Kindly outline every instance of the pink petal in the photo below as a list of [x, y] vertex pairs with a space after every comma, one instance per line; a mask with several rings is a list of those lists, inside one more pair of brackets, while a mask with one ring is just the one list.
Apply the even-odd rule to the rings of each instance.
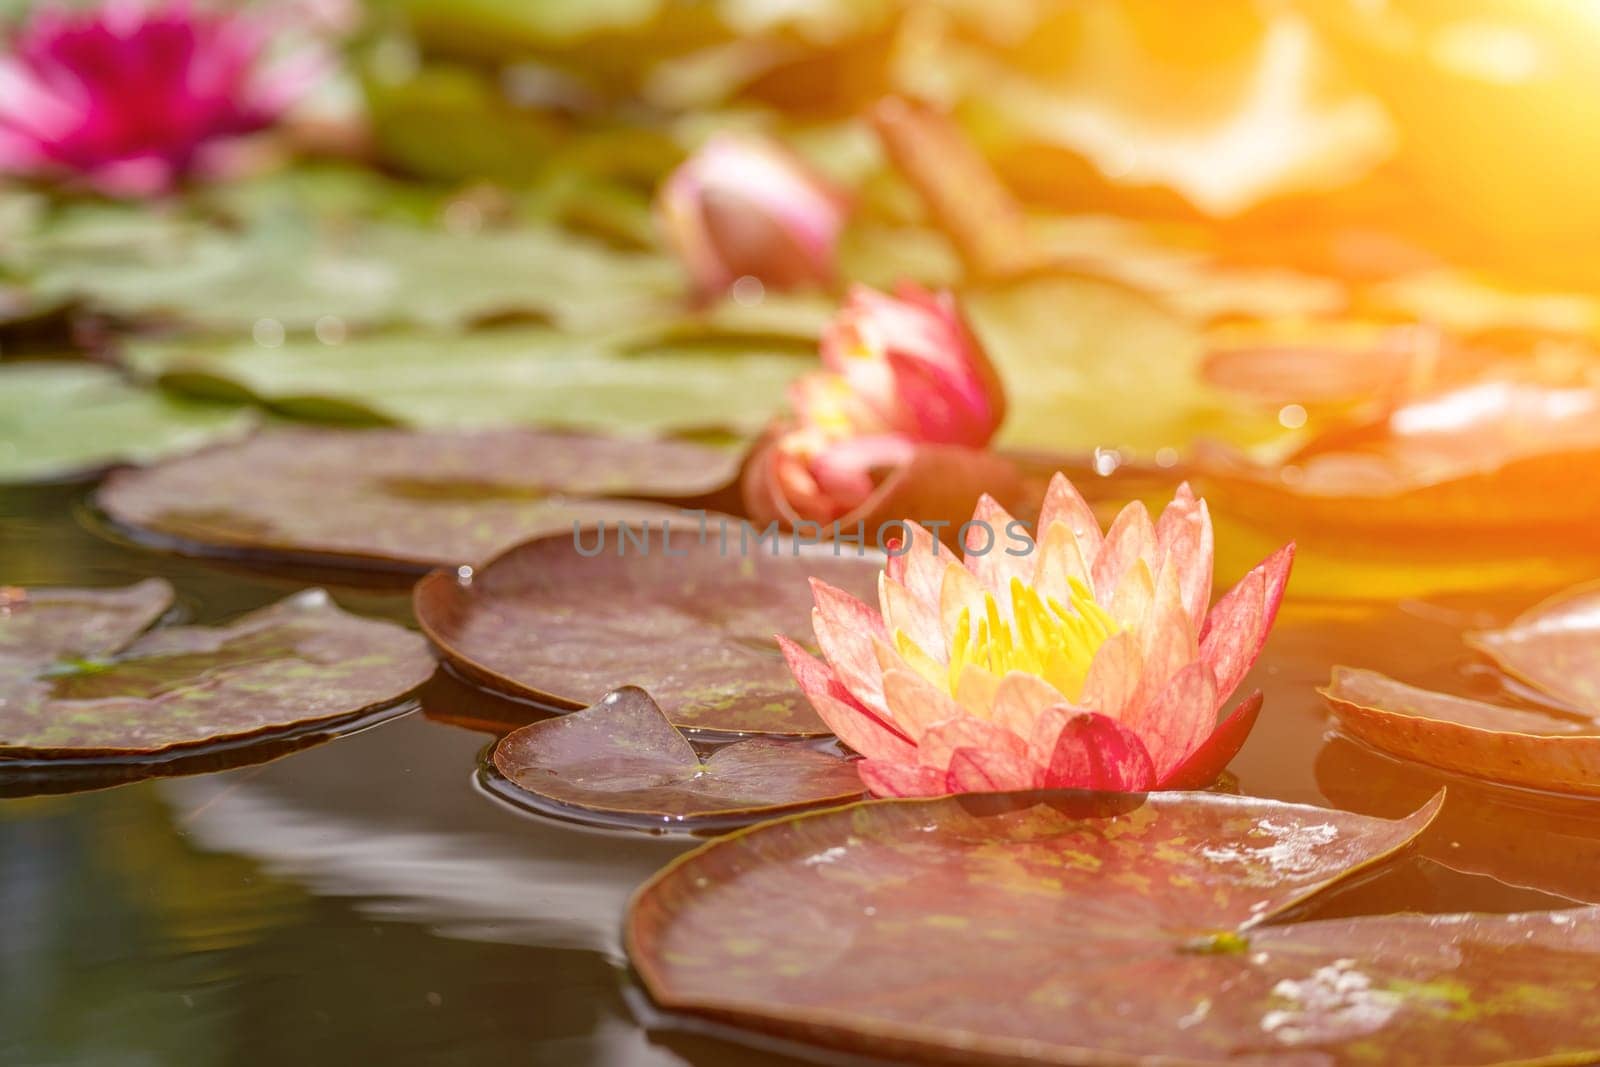
[[884, 694], [890, 718], [895, 727], [915, 741], [920, 742], [931, 728], [950, 720], [965, 717], [967, 713], [954, 700], [913, 671], [894, 669], [884, 673]]
[[1158, 787], [1162, 789], [1181, 790], [1201, 789], [1210, 786], [1225, 769], [1244, 744], [1255, 723], [1262, 705], [1262, 695], [1257, 691], [1235, 708], [1202, 745], [1191, 753], [1189, 757], [1162, 778]]
[[[1009, 587], [1014, 577], [1025, 584], [1031, 580], [1035, 564], [1032, 551], [1018, 555], [1022, 547], [1012, 537], [1014, 518], [989, 495], [984, 493], [979, 499], [967, 531], [963, 561], [985, 590], [993, 594], [1003, 603], [1009, 603]], [[1024, 530], [1019, 523], [1015, 530]]]
[[956, 750], [949, 761], [948, 780], [950, 788], [957, 792], [999, 792], [1038, 788], [1040, 776], [1036, 768], [1024, 758], [1011, 753], [974, 748], [961, 748]]
[[1295, 546], [1292, 541], [1275, 552], [1250, 572], [1213, 607], [1205, 622], [1200, 638], [1200, 659], [1211, 667], [1217, 679], [1219, 702], [1227, 700], [1242, 681], [1259, 655], [1274, 621], [1283, 596], [1294, 558]]
[[1133, 501], [1120, 512], [1112, 524], [1091, 565], [1094, 594], [1101, 606], [1106, 606], [1123, 575], [1136, 560], [1143, 559], [1149, 565], [1154, 563], [1155, 543], [1154, 529], [1145, 506], [1139, 501]]
[[1057, 738], [1043, 782], [1044, 788], [1066, 788], [1126, 792], [1144, 791], [1154, 786], [1155, 775], [1150, 756], [1137, 736], [1118, 723], [1100, 714], [1085, 712], [1069, 717]]
[[1121, 719], [1132, 702], [1137, 691], [1142, 670], [1142, 657], [1136, 635], [1128, 630], [1113, 635], [1102, 644], [1090, 666], [1079, 703], [1113, 719]]
[[914, 597], [904, 585], [883, 573], [879, 576], [879, 600], [885, 628], [891, 635], [896, 631], [904, 632], [908, 638], [931, 657], [940, 662], [948, 662], [946, 643], [941, 624], [937, 600], [922, 600]]
[[881, 672], [873, 646], [874, 639], [887, 641], [882, 616], [849, 594], [813, 577], [811, 587], [816, 604], [812, 619], [815, 636], [825, 658], [839, 679], [862, 704], [880, 715], [884, 713]]
[[1131, 705], [1132, 710], [1156, 698], [1176, 675], [1198, 657], [1198, 645], [1194, 627], [1183, 602], [1176, 575], [1170, 569], [1163, 571], [1162, 581], [1152, 600], [1149, 612], [1136, 631], [1141, 638], [1141, 677]]
[[837, 679], [830, 668], [793, 641], [782, 635], [776, 635], [776, 640], [793, 675], [813, 706], [830, 730], [852, 749], [866, 756], [915, 760], [915, 746], [891, 725], [858, 703]]
[[1038, 544], [1037, 555], [1032, 584], [1041, 597], [1066, 605], [1070, 602], [1072, 582], [1077, 582], [1092, 589], [1092, 581], [1087, 560], [1069, 526], [1058, 521], [1045, 528]]
[[1149, 753], [1159, 779], [1165, 779], [1212, 735], [1217, 725], [1216, 682], [1206, 664], [1195, 662], [1180, 670], [1154, 699], [1130, 709], [1125, 725], [1140, 737]]
[[947, 769], [956, 750], [964, 748], [973, 748], [1000, 754], [1027, 763], [1028, 749], [1026, 741], [1007, 730], [986, 721], [965, 716], [932, 726], [921, 738], [918, 747], [918, 761], [925, 766]]
[[1066, 703], [1064, 695], [1037, 676], [1013, 671], [1001, 678], [993, 699], [991, 722], [1023, 738], [1030, 737], [1039, 719], [1047, 708]]
[[866, 788], [876, 797], [930, 797], [947, 795], [954, 791], [948, 786], [948, 776], [945, 771], [902, 761], [867, 759], [856, 762], [857, 770]]
[[968, 713], [986, 717], [990, 715], [997, 696], [999, 679], [985, 669], [969, 664], [963, 668], [956, 682], [955, 699]]
[[1156, 593], [1154, 576], [1143, 560], [1135, 559], [1132, 564], [1123, 574], [1105, 606], [1110, 615], [1126, 628], [1137, 629], [1143, 626], [1154, 602]]
[[980, 582], [963, 566], [955, 564], [946, 567], [938, 599], [943, 639], [947, 648], [955, 633], [961, 616], [964, 611], [970, 615], [970, 625], [974, 626], [985, 614], [984, 589]]
[[1155, 531], [1159, 568], [1175, 570], [1189, 616], [1197, 625], [1203, 620], [1210, 598], [1214, 553], [1214, 534], [1205, 501], [1196, 499], [1186, 481], [1178, 489], [1174, 499], [1157, 520]]
[[925, 528], [914, 522], [906, 522], [907, 542], [901, 550], [889, 555], [886, 565], [886, 573], [906, 587], [916, 600], [938, 605], [946, 569], [957, 561], [957, 555], [945, 546]]
[[1050, 481], [1039, 516], [1037, 530], [1041, 540], [1046, 537], [1051, 526], [1059, 522], [1071, 533], [1079, 548], [1079, 555], [1086, 561], [1093, 561], [1099, 553], [1103, 538], [1099, 523], [1092, 509], [1064, 474], [1057, 472]]

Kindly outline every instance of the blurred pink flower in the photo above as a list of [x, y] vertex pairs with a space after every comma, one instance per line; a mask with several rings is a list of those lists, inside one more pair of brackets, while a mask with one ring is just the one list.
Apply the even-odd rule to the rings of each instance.
[[[754, 462], [768, 465], [748, 482], [747, 504], [754, 515], [827, 523], [851, 514], [872, 499], [888, 473], [906, 466], [914, 456], [938, 457], [919, 468], [951, 490], [941, 495], [928, 486], [910, 486], [923, 506], [956, 504], [964, 517], [975, 496], [966, 494], [973, 471], [992, 468], [973, 454], [985, 447], [1003, 419], [1005, 401], [999, 381], [948, 293], [932, 293], [904, 282], [893, 296], [857, 285], [820, 340], [824, 370], [802, 377], [790, 389], [795, 421], [776, 435]], [[966, 472], [951, 470], [953, 464], [968, 467]]]
[[112, 196], [148, 196], [165, 192], [186, 176], [216, 168], [218, 145], [269, 126], [325, 70], [325, 55], [307, 46], [270, 63], [266, 55], [273, 28], [256, 16], [195, 8], [188, 0], [109, 0], [83, 11], [50, 5], [37, 10], [15, 34], [0, 61], [0, 173], [73, 182]]
[[794, 288], [809, 283], [827, 284], [834, 276], [835, 247], [847, 211], [844, 197], [785, 149], [767, 140], [724, 134], [709, 141], [667, 178], [658, 195], [657, 210], [666, 238], [685, 265], [701, 295], [719, 295], [741, 277], [751, 276], [776, 289]]
[[[824, 366], [846, 383], [855, 402], [870, 413], [875, 425], [856, 427], [903, 434], [918, 442], [982, 448], [996, 432], [1004, 413], [1004, 396], [997, 380], [949, 292], [933, 294], [912, 283], [900, 283], [893, 296], [859, 285], [853, 288], [845, 305], [823, 334], [820, 348]], [[803, 422], [808, 420], [804, 405], [796, 403]]]
[[1284, 592], [1293, 558], [1293, 544], [1276, 551], [1212, 606], [1213, 532], [1206, 507], [1185, 485], [1155, 522], [1140, 502], [1128, 505], [1105, 533], [1070, 481], [1057, 473], [1046, 495], [1032, 549], [1022, 553], [1011, 516], [987, 496], [981, 499], [969, 528], [966, 558], [958, 560], [923, 528], [911, 522], [905, 550], [888, 558], [875, 609], [816, 579], [813, 629], [826, 663], [780, 635], [786, 660], [821, 717], [843, 742], [867, 758], [858, 765], [867, 788], [881, 797], [1061, 787], [1127, 791], [1205, 786], [1219, 774], [1249, 734], [1260, 699], [1253, 696], [1219, 724], [1218, 713], [1260, 654]]

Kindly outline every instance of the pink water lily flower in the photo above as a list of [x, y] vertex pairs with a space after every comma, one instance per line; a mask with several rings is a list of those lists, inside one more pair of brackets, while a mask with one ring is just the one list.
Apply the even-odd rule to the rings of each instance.
[[[1005, 402], [1001, 384], [949, 293], [933, 293], [905, 282], [891, 295], [858, 285], [823, 335], [820, 347], [824, 370], [801, 377], [790, 390], [795, 419], [753, 462], [761, 465], [747, 481], [747, 502], [754, 516], [826, 523], [850, 516], [878, 497], [885, 477], [920, 456], [925, 475], [960, 495], [960, 515], [966, 514], [976, 494], [967, 495], [969, 479], [951, 467], [993, 466], [975, 455], [992, 437], [1004, 416]], [[927, 505], [945, 497], [926, 484], [906, 487]]]
[[866, 757], [857, 765], [868, 789], [882, 797], [1043, 788], [1080, 788], [1119, 791], [1200, 787], [1212, 781], [1242, 745], [1260, 705], [1257, 693], [1219, 723], [1218, 713], [1256, 660], [1276, 616], [1292, 564], [1293, 544], [1277, 550], [1210, 607], [1214, 538], [1206, 506], [1184, 485], [1155, 522], [1140, 502], [1127, 505], [1104, 535], [1084, 498], [1058, 473], [1050, 484], [1033, 541], [1020, 536], [1011, 516], [987, 497], [980, 501], [960, 560], [922, 528], [908, 522], [909, 537], [880, 577], [877, 609], [815, 579], [813, 629], [826, 663], [783, 637], [778, 638], [792, 671], [821, 717], [843, 742]]
[[721, 134], [708, 142], [666, 178], [657, 199], [657, 213], [665, 237], [688, 269], [697, 290], [706, 297], [721, 294], [740, 278], [748, 275], [773, 288], [788, 289], [810, 283], [827, 284], [834, 278], [836, 243], [847, 213], [846, 198], [783, 147], [762, 138]]
[[17, 31], [0, 60], [0, 173], [77, 183], [111, 196], [149, 196], [167, 191], [182, 178], [216, 167], [220, 144], [267, 127], [310, 86], [324, 68], [325, 56], [305, 47], [270, 63], [266, 56], [273, 29], [257, 16], [196, 8], [185, 0], [107, 0], [89, 9], [43, 6]]
[[[912, 283], [902, 282], [891, 295], [860, 285], [854, 286], [845, 305], [822, 335], [821, 360], [863, 413], [857, 432], [895, 431], [916, 441], [982, 448], [991, 439], [1004, 416], [1004, 395], [997, 378], [949, 292], [932, 293]], [[795, 403], [803, 421], [817, 422], [799, 397]]]

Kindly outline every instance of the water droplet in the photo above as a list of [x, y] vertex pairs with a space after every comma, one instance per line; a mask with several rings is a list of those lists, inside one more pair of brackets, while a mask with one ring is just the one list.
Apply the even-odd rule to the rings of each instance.
[[1278, 414], [1278, 420], [1283, 427], [1290, 429], [1297, 429], [1303, 427], [1307, 421], [1307, 412], [1305, 408], [1298, 404], [1291, 403], [1282, 407]]
[[314, 326], [315, 334], [319, 341], [327, 345], [335, 345], [340, 344], [347, 338], [347, 329], [343, 320], [337, 316], [325, 315], [318, 318]]
[[735, 302], [744, 307], [751, 307], [759, 305], [764, 300], [765, 288], [760, 279], [750, 275], [744, 275], [737, 279], [731, 287], [731, 294]]

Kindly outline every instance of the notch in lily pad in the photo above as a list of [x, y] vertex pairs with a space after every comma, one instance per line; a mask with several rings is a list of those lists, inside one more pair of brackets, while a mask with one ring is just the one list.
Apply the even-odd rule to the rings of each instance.
[[827, 751], [817, 742], [755, 738], [718, 746], [705, 757], [670, 721], [646, 690], [629, 686], [612, 691], [587, 709], [530, 724], [507, 735], [495, 747], [491, 762], [505, 781], [493, 790], [509, 802], [566, 818], [660, 829], [707, 830], [743, 825], [778, 814], [857, 799], [863, 791], [853, 760]]

